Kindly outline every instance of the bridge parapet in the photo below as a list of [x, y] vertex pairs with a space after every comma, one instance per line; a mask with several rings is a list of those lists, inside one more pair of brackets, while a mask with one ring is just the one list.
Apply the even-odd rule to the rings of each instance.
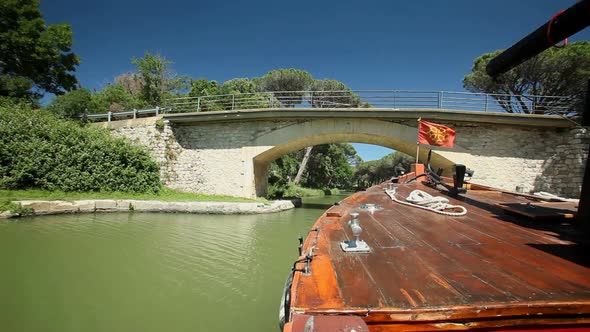
[[303, 108], [324, 109], [353, 109], [359, 111], [368, 108], [389, 110], [412, 109], [443, 109], [485, 112], [523, 114], [557, 114], [570, 116], [575, 114], [578, 100], [572, 97], [554, 96], [493, 94], [446, 91], [379, 90], [349, 90], [345, 91], [285, 91], [246, 93], [173, 98], [166, 100], [164, 105], [152, 109], [142, 110], [134, 110], [122, 112], [84, 115], [89, 119], [95, 121], [105, 121], [167, 114], [218, 111], [231, 111], [261, 109], [276, 109], [280, 108], [293, 109]]

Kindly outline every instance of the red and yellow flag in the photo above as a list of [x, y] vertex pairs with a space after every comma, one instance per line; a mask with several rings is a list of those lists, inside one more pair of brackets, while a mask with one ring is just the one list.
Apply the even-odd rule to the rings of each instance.
[[454, 143], [455, 135], [455, 131], [451, 128], [444, 125], [428, 122], [429, 121], [419, 120], [418, 143], [431, 145], [436, 146], [453, 147]]

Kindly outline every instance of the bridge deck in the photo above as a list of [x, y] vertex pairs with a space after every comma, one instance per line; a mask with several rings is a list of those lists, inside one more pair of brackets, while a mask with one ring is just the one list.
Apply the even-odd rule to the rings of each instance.
[[258, 120], [313, 119], [340, 118], [357, 119], [396, 120], [415, 120], [421, 117], [438, 121], [449, 121], [471, 123], [485, 123], [511, 125], [531, 127], [538, 127], [567, 128], [572, 127], [576, 124], [562, 116], [554, 115], [506, 113], [444, 109], [397, 109], [375, 108], [356, 108], [336, 109], [326, 108], [322, 109], [312, 108], [273, 108], [268, 109], [259, 109], [228, 111], [194, 112], [190, 113], [168, 114], [162, 115], [165, 119], [177, 124], [187, 124], [203, 122], [252, 121]]

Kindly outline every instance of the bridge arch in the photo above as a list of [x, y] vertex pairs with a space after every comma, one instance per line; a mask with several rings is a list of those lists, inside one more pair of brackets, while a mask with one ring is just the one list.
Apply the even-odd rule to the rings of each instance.
[[[348, 142], [372, 144], [387, 147], [411, 155], [416, 154], [416, 127], [388, 121], [369, 119], [360, 120], [342, 119], [323, 119], [304, 121], [287, 125], [260, 136], [254, 141], [254, 145], [267, 147], [269, 148], [253, 157], [254, 176], [256, 195], [261, 197], [266, 194], [268, 171], [270, 163], [284, 155], [311, 146], [324, 144]], [[446, 167], [454, 163], [450, 160], [436, 153], [435, 152], [432, 163], [436, 167]], [[426, 152], [424, 148], [421, 157], [425, 157]]]
[[[557, 116], [429, 109], [304, 109], [298, 108], [168, 114], [158, 117], [109, 122], [96, 125], [108, 127], [113, 135], [126, 137], [146, 147], [160, 166], [160, 176], [165, 185], [178, 190], [208, 194], [253, 197], [264, 193], [268, 163], [287, 153], [312, 145], [339, 142], [359, 142], [389, 147], [413, 156], [416, 148], [416, 121], [419, 117], [452, 126], [458, 132], [454, 149], [436, 148], [431, 165], [448, 169], [451, 164], [461, 163], [475, 170], [474, 182], [510, 190], [523, 185], [526, 191], [547, 191], [569, 197], [578, 197], [590, 138], [590, 131], [574, 127], [570, 121]], [[426, 161], [427, 149], [421, 149], [420, 161]], [[166, 126], [157, 125], [162, 118]]]

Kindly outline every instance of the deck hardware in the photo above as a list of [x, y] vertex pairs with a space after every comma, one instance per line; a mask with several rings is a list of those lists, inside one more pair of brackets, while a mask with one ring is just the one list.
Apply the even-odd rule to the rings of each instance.
[[[293, 264], [292, 271], [295, 272], [302, 272], [304, 276], [305, 275], [310, 275], [311, 273], [310, 268], [310, 264], [313, 259], [313, 253], [308, 255], [307, 255], [303, 258], [296, 260]], [[295, 267], [300, 263], [305, 263], [305, 264], [303, 268], [299, 268]]]
[[299, 241], [298, 250], [299, 256], [301, 256], [302, 252], [303, 243], [303, 239], [302, 236], [299, 236], [298, 241]]
[[358, 219], [359, 213], [355, 212], [351, 212], [350, 214], [351, 218], [347, 223], [350, 227], [353, 223], [359, 224], [359, 220]]
[[368, 211], [370, 213], [381, 210], [381, 206], [379, 206], [378, 204], [368, 203], [367, 203], [360, 206], [360, 209]]
[[[350, 240], [345, 240], [340, 243], [341, 248], [346, 252], [369, 252], [370, 248], [366, 242], [360, 239], [360, 235], [362, 232], [362, 228], [360, 225], [360, 221], [358, 218], [358, 213], [354, 213], [357, 215], [349, 222], [351, 228], [354, 239]], [[351, 217], [353, 214], [351, 212]]]

